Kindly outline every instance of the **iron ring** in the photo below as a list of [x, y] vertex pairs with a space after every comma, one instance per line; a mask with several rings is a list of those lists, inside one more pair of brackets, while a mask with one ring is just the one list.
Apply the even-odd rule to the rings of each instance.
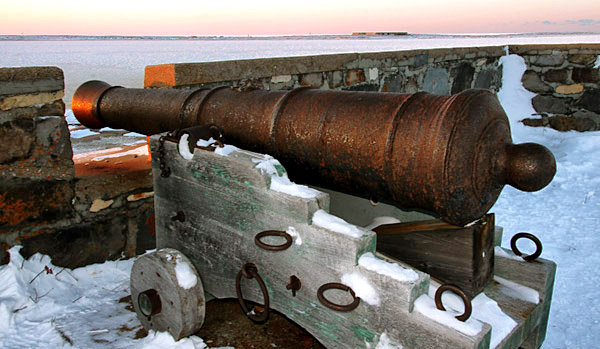
[[464, 322], [471, 316], [472, 310], [472, 305], [470, 300], [464, 292], [464, 291], [457, 286], [450, 284], [444, 284], [439, 287], [436, 292], [434, 297], [435, 301], [436, 307], [439, 310], [445, 311], [446, 310], [442, 303], [442, 294], [446, 291], [451, 291], [461, 297], [463, 301], [465, 309], [463, 314], [455, 317], [458, 320]]
[[[526, 261], [532, 261], [536, 259], [541, 255], [542, 251], [542, 243], [537, 237], [532, 234], [524, 232], [521, 232], [514, 235], [511, 239], [510, 245], [512, 250], [515, 255], [520, 256]], [[536, 250], [532, 255], [522, 256], [522, 252], [517, 248], [516, 243], [519, 238], [526, 238], [534, 242], [536, 246]]]
[[[328, 283], [323, 285], [318, 289], [317, 296], [320, 302], [327, 307], [334, 310], [345, 312], [353, 310], [359, 305], [360, 301], [360, 297], [356, 297], [355, 293], [349, 286], [339, 283]], [[326, 299], [323, 292], [330, 289], [338, 289], [344, 291], [348, 291], [353, 298], [353, 302], [346, 305], [342, 305], [336, 304]]]
[[[264, 231], [256, 235], [254, 240], [256, 245], [266, 250], [273, 251], [281, 251], [286, 249], [291, 246], [293, 241], [291, 236], [287, 232], [283, 231], [270, 230]], [[284, 244], [278, 245], [271, 245], [263, 243], [261, 239], [267, 236], [278, 236], [283, 237], [287, 240]]]
[[[258, 274], [257, 266], [251, 263], [246, 263], [238, 273], [236, 279], [236, 291], [239, 303], [242, 309], [249, 319], [255, 322], [264, 322], [268, 318], [269, 310], [269, 295], [265, 285], [262, 279]], [[256, 279], [260, 287], [261, 291], [263, 295], [264, 303], [264, 308], [261, 312], [255, 313], [253, 308], [252, 310], [248, 310], [242, 294], [241, 287], [241, 277], [243, 276], [248, 279]]]

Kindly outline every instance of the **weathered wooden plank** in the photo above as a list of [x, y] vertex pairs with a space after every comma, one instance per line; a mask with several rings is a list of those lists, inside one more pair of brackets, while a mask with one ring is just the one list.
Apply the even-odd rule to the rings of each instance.
[[453, 226], [443, 222], [433, 220], [383, 225], [374, 229], [377, 234], [377, 250], [402, 261], [446, 283], [451, 283], [460, 287], [471, 298], [475, 297], [491, 281], [494, 265], [493, 242], [494, 218], [493, 214], [489, 214], [477, 222], [466, 227]]

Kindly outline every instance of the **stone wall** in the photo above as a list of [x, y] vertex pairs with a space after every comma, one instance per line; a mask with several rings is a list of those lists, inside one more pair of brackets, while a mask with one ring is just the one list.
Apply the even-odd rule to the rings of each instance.
[[561, 131], [574, 130], [581, 131], [600, 130], [600, 69], [595, 65], [600, 64], [600, 45], [566, 45], [553, 47], [541, 46], [534, 46], [514, 47], [511, 51], [522, 56], [527, 64], [527, 71], [523, 74], [522, 81], [524, 87], [537, 95], [532, 100], [533, 107], [540, 114], [533, 118], [529, 118], [524, 121], [528, 126], [549, 126]]
[[[484, 88], [497, 92], [501, 86], [502, 68], [498, 64], [500, 57], [506, 54], [506, 47], [475, 47], [371, 53], [343, 54], [199, 63], [166, 64], [146, 67], [145, 88], [207, 88], [225, 85], [237, 87], [254, 87], [266, 89], [290, 89], [303, 86], [325, 89], [398, 92], [411, 94], [420, 91], [441, 94], [453, 94], [468, 88]], [[508, 47], [509, 52], [520, 55], [525, 59], [528, 69], [523, 78], [524, 87], [537, 94], [532, 103], [539, 115], [524, 115], [525, 123], [531, 126], [548, 126], [561, 130], [600, 130], [599, 91], [598, 79], [599, 69], [594, 67], [600, 55], [600, 44], [572, 44], [568, 45], [512, 45]]]
[[[17, 244], [23, 245], [22, 253], [27, 257], [37, 252], [49, 254], [57, 265], [74, 267], [119, 257], [123, 254], [131, 256], [153, 246], [153, 208], [151, 196], [134, 195], [153, 191], [149, 167], [134, 171], [87, 171], [85, 175], [78, 175], [77, 166], [73, 159], [68, 127], [64, 117], [64, 105], [62, 101], [64, 87], [63, 72], [57, 67], [30, 67], [26, 68], [0, 68], [0, 262], [7, 263], [7, 248]], [[97, 200], [113, 202], [103, 210], [92, 209]]]

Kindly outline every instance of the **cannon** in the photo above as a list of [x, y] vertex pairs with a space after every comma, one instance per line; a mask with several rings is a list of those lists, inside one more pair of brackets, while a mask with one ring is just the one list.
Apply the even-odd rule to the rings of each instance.
[[405, 208], [414, 208], [433, 212], [447, 222], [457, 225], [465, 225], [481, 217], [494, 205], [505, 183], [527, 192], [539, 190], [550, 182], [556, 171], [554, 156], [547, 148], [534, 143], [512, 144], [508, 119], [494, 94], [485, 90], [466, 90], [451, 97], [424, 93], [409, 94], [335, 91], [300, 88], [289, 91], [242, 90], [228, 87], [194, 90], [135, 89], [112, 86], [100, 81], [90, 81], [79, 87], [72, 100], [72, 111], [82, 124], [91, 128], [109, 126], [149, 135], [193, 126], [214, 124], [223, 128], [226, 141], [242, 148], [274, 156], [287, 168], [294, 181], [334, 189], [377, 200], [390, 201]]

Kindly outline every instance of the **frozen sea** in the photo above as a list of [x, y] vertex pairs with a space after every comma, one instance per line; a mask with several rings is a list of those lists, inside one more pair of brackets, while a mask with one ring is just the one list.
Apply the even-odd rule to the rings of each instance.
[[[503, 247], [508, 247], [510, 237], [521, 230], [538, 235], [545, 246], [541, 257], [552, 260], [558, 265], [545, 349], [580, 348], [598, 348], [600, 341], [600, 298], [595, 294], [600, 282], [600, 270], [596, 267], [600, 262], [600, 156], [600, 132], [559, 132], [549, 129], [524, 127], [519, 121], [522, 116], [534, 113], [531, 104], [532, 95], [521, 86], [520, 79], [526, 67], [521, 57], [512, 55], [501, 58], [503, 73], [503, 86], [498, 96], [510, 120], [515, 142], [537, 142], [546, 146], [556, 155], [557, 173], [552, 183], [539, 192], [525, 193], [506, 187], [492, 210], [496, 215], [496, 223], [504, 227]], [[191, 337], [176, 343], [165, 333], [153, 333], [144, 339], [136, 339], [118, 330], [124, 327], [137, 329], [141, 325], [133, 313], [124, 310], [119, 300], [128, 294], [129, 273], [133, 260], [108, 262], [64, 272], [51, 264], [49, 257], [36, 255], [23, 262], [15, 247], [10, 265], [0, 266], [0, 347], [10, 348], [37, 347], [51, 348], [71, 345], [81, 349], [100, 345], [94, 339], [106, 341], [105, 347], [204, 348], [205, 344], [199, 337]], [[321, 39], [148, 41], [0, 41], [0, 66], [56, 65], [64, 69], [67, 83], [67, 101], [78, 84], [91, 79], [101, 79], [113, 84], [135, 87], [142, 87], [144, 65], [152, 64], [207, 61], [344, 52], [384, 51], [448, 47], [483, 46], [525, 43], [600, 43], [600, 35], [586, 35], [423, 36], [418, 38]], [[55, 274], [47, 272], [46, 268], [55, 269]], [[600, 70], [600, 56], [595, 63]]]
[[63, 69], [65, 76], [65, 102], [69, 107], [71, 98], [76, 88], [84, 82], [93, 79], [101, 79], [113, 85], [119, 85], [127, 87], [143, 87], [144, 66], [171, 63], [220, 61], [228, 60], [340, 53], [392, 51], [435, 48], [493, 46], [512, 44], [575, 43], [600, 43], [600, 34], [561, 35], [557, 34], [455, 35], [430, 35], [420, 34], [391, 37], [313, 36], [259, 38], [223, 38], [199, 40], [86, 40], [5, 41], [0, 41], [0, 67], [33, 66], [57, 66]]

